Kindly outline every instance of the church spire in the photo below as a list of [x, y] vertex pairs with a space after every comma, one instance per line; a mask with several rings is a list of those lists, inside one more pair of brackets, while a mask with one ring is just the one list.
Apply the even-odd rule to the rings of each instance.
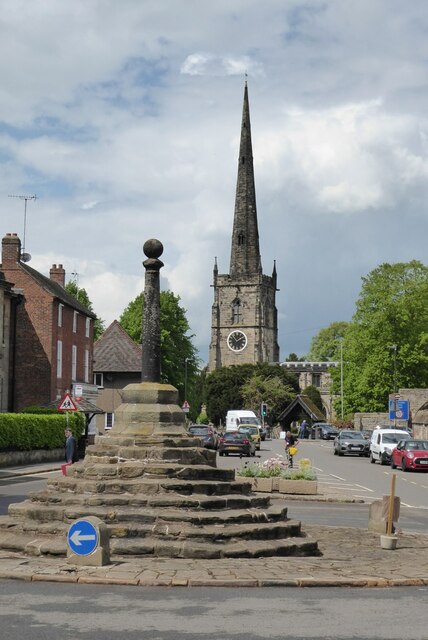
[[230, 267], [230, 276], [258, 274], [261, 262], [259, 242], [254, 175], [249, 104], [247, 83], [245, 82], [238, 170], [233, 228]]

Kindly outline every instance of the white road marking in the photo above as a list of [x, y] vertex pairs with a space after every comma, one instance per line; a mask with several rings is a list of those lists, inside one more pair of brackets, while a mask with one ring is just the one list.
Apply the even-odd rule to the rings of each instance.
[[371, 489], [361, 485], [357, 484], [354, 485], [364, 490], [368, 491], [372, 493], [374, 493], [374, 490]]

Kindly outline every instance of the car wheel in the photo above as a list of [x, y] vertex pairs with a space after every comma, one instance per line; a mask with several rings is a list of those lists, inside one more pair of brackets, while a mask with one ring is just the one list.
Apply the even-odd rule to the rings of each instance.
[[224, 455], [223, 452], [219, 452], [219, 456], [223, 456]]
[[256, 451], [254, 450], [252, 454], [253, 457], [257, 456], [256, 455]]
[[395, 462], [394, 464], [393, 459], [391, 456], [391, 461], [390, 463], [391, 469], [395, 469], [396, 467]]
[[337, 456], [337, 451], [334, 447], [334, 452], [333, 450], [335, 456], [336, 454]]
[[407, 472], [409, 470], [406, 463], [404, 458], [402, 458], [401, 467], [401, 468], [403, 472]]
[[339, 451], [337, 452], [339, 456], [343, 456], [345, 454], [341, 451]]
[[375, 458], [374, 458], [372, 453], [370, 453], [370, 461], [373, 465], [375, 462]]

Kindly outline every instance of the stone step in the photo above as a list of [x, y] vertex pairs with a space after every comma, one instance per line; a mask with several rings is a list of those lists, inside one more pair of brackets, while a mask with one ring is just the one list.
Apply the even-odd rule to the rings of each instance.
[[[277, 556], [317, 556], [321, 555], [316, 541], [307, 537], [296, 536], [287, 538], [262, 540], [258, 539], [220, 540], [216, 542], [207, 541], [203, 542], [192, 539], [179, 539], [175, 540], [152, 537], [138, 538], [110, 538], [110, 553], [113, 560], [126, 556], [152, 556], [170, 558], [243, 558]], [[67, 553], [67, 540], [66, 535], [36, 535], [31, 533], [7, 532], [0, 531], [0, 548], [6, 550], [25, 553], [33, 556], [60, 556], [65, 557]]]
[[126, 461], [115, 464], [90, 462], [92, 461], [85, 461], [75, 464], [68, 468], [67, 472], [71, 477], [91, 479], [111, 479], [114, 477], [119, 477], [124, 479], [139, 478], [162, 478], [166, 477], [177, 478], [184, 480], [201, 480], [222, 481], [233, 480], [236, 472], [232, 469], [219, 469], [213, 466], [197, 464], [188, 466], [180, 464], [168, 462], [140, 461]]
[[92, 445], [87, 448], [84, 460], [86, 464], [97, 462], [108, 464], [114, 464], [120, 461], [151, 461], [155, 463], [162, 461], [171, 461], [180, 464], [192, 465], [199, 464], [207, 464], [214, 467], [216, 463], [216, 452], [199, 446], [197, 442], [193, 442], [192, 446], [189, 445], [185, 447], [177, 446], [173, 447], [139, 446], [125, 447]]
[[184, 495], [202, 494], [212, 496], [217, 495], [221, 496], [233, 494], [246, 495], [251, 494], [251, 479], [246, 483], [236, 482], [232, 480], [214, 482], [209, 480], [186, 480], [170, 478], [152, 479], [152, 478], [126, 479], [119, 478], [102, 480], [88, 480], [71, 476], [48, 479], [47, 485], [49, 490], [65, 493], [69, 492], [80, 493], [102, 494], [107, 493], [115, 494], [130, 493], [135, 494], [139, 493], [152, 494], [178, 493]]
[[124, 556], [128, 555], [139, 556], [149, 556], [179, 558], [206, 558], [210, 559], [221, 558], [251, 558], [277, 556], [315, 556], [320, 555], [316, 541], [309, 538], [294, 537], [281, 540], [242, 540], [228, 544], [220, 543], [205, 543], [192, 540], [179, 540], [175, 541], [159, 540], [155, 538], [147, 538], [143, 540], [130, 538], [122, 539], [113, 539], [110, 544], [112, 555]]
[[223, 526], [234, 523], [275, 522], [287, 519], [287, 507], [272, 505], [262, 509], [252, 508], [219, 510], [213, 511], [160, 507], [143, 507], [139, 508], [122, 506], [97, 506], [73, 504], [66, 505], [63, 501], [60, 505], [45, 504], [26, 500], [26, 501], [9, 505], [9, 514], [10, 518], [35, 520], [40, 523], [45, 523], [54, 521], [69, 522], [92, 515], [97, 517], [109, 524], [129, 522], [152, 523], [160, 522], [167, 523], [183, 522], [199, 526], [214, 524]]
[[77, 504], [90, 507], [94, 506], [117, 507], [125, 506], [134, 507], [167, 507], [199, 509], [205, 510], [261, 508], [267, 509], [271, 500], [268, 495], [262, 496], [254, 494], [248, 495], [241, 495], [207, 496], [203, 494], [193, 494], [189, 496], [184, 496], [177, 494], [136, 494], [128, 493], [87, 495], [83, 493], [64, 494], [53, 491], [42, 491], [31, 494], [30, 498], [31, 502], [52, 505], [58, 504], [69, 505]]

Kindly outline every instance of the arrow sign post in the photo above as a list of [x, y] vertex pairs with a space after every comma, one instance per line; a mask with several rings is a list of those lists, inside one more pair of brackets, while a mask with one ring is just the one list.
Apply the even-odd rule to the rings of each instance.
[[104, 521], [95, 516], [87, 516], [86, 518], [74, 521], [70, 526], [67, 534], [68, 552], [68, 562], [79, 565], [102, 566], [110, 563], [109, 539], [109, 535], [107, 527]]
[[68, 533], [68, 544], [73, 553], [80, 555], [89, 555], [95, 550], [98, 545], [98, 530], [92, 523], [86, 520], [78, 520], [70, 526]]

